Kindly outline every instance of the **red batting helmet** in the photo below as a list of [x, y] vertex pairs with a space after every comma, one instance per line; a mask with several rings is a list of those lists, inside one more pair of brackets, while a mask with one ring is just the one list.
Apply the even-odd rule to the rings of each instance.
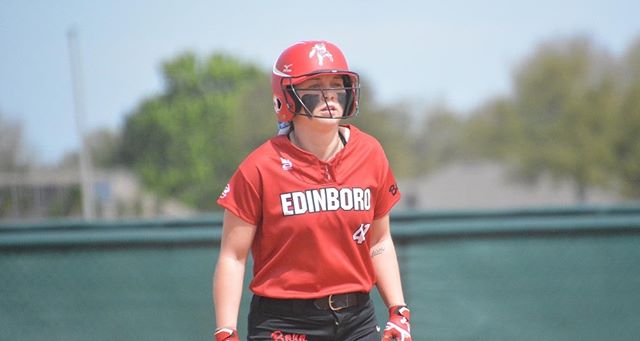
[[337, 46], [327, 41], [304, 41], [295, 44], [284, 50], [273, 66], [272, 79], [272, 84], [274, 107], [279, 122], [287, 122], [292, 120], [294, 115], [300, 113], [302, 106], [298, 97], [292, 89], [293, 86], [299, 84], [312, 77], [325, 74], [338, 75], [342, 76], [346, 93], [346, 103], [342, 118], [348, 118], [357, 114], [359, 110], [359, 77], [357, 73], [350, 71], [345, 56]]

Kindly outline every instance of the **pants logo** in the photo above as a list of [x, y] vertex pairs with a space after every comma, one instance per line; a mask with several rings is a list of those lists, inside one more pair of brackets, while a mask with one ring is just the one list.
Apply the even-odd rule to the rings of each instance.
[[279, 330], [272, 333], [271, 337], [273, 341], [307, 341], [306, 336], [307, 335], [301, 334], [285, 334], [281, 331]]

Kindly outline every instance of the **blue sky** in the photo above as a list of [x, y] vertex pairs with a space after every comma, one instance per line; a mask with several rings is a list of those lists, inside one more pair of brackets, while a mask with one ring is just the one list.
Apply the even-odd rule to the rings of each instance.
[[470, 110], [492, 96], [508, 93], [513, 69], [543, 41], [585, 34], [602, 48], [619, 56], [640, 33], [640, 2], [615, 0], [553, 1], [546, 0], [524, 1], [489, 0], [481, 1], [382, 1], [370, 0], [334, 1], [139, 1], [101, 0], [87, 1], [3, 0], [0, 4], [0, 109], [3, 117], [22, 121], [28, 145], [40, 161], [51, 163], [80, 145], [75, 123], [67, 34], [72, 27], [76, 30], [82, 63], [87, 129], [106, 127], [117, 130], [140, 101], [162, 91], [161, 63], [189, 49], [202, 57], [220, 50], [269, 69], [281, 50], [298, 40], [323, 39], [333, 41], [343, 49], [353, 69], [361, 73], [373, 88], [380, 101], [389, 104], [404, 101], [418, 108], [442, 102], [459, 111]]

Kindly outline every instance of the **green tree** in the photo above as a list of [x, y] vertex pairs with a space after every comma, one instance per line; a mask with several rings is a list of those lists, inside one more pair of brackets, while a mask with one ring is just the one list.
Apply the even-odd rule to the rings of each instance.
[[426, 110], [420, 130], [414, 133], [412, 148], [422, 174], [428, 173], [453, 161], [458, 160], [465, 159], [463, 127], [464, 123], [462, 116], [446, 106], [438, 106]]
[[[352, 123], [360, 129], [377, 138], [382, 145], [396, 177], [404, 177], [414, 175], [420, 173], [417, 167], [416, 158], [411, 151], [413, 143], [411, 132], [410, 121], [406, 109], [399, 105], [393, 105], [383, 106], [376, 102], [372, 87], [362, 86], [360, 97], [360, 112], [357, 117], [350, 119], [342, 123]], [[361, 82], [367, 84], [366, 79]]]
[[120, 137], [117, 132], [104, 128], [102, 128], [91, 132], [87, 139], [90, 147], [92, 160], [94, 166], [100, 168], [106, 169], [115, 167], [118, 162], [118, 153], [120, 145]]
[[[87, 140], [90, 150], [93, 167], [101, 169], [109, 169], [118, 166], [119, 162], [119, 156], [121, 140], [119, 133], [105, 128], [100, 128], [89, 133]], [[77, 151], [66, 153], [58, 164], [58, 167], [62, 169], [74, 169], [78, 167], [79, 161], [79, 155]]]
[[640, 200], [640, 37], [631, 46], [625, 54], [620, 64], [619, 82], [622, 86], [621, 97], [615, 129], [615, 135], [614, 148], [616, 161], [611, 170], [612, 174], [619, 176], [621, 192], [628, 197]]
[[226, 55], [215, 54], [200, 62], [193, 53], [186, 53], [164, 64], [163, 71], [166, 87], [162, 94], [146, 99], [127, 119], [124, 127], [121, 152], [122, 163], [133, 167], [147, 186], [163, 196], [177, 198], [199, 209], [215, 209], [215, 200], [240, 161], [254, 148], [275, 132], [275, 123], [266, 74], [253, 65], [242, 63]]
[[466, 150], [467, 157], [499, 161], [517, 162], [518, 151], [523, 142], [521, 121], [516, 113], [513, 101], [509, 98], [496, 98], [489, 101], [474, 112], [464, 124], [462, 136], [463, 149]]
[[615, 133], [611, 123], [615, 118], [615, 106], [616, 92], [614, 74], [607, 66], [611, 64], [611, 58], [605, 53], [596, 49], [588, 39], [576, 38], [566, 41], [560, 41], [541, 45], [534, 55], [517, 70], [515, 77], [514, 109], [517, 116], [516, 124], [521, 130], [522, 141], [516, 150], [519, 174], [526, 178], [534, 179], [546, 173], [560, 179], [569, 179], [573, 181], [577, 199], [584, 202], [587, 187], [594, 185], [605, 185], [611, 177], [608, 170], [613, 159], [611, 141]]

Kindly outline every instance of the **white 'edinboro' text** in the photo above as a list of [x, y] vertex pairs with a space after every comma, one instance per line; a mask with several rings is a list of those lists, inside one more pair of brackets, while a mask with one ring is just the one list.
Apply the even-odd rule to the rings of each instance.
[[353, 188], [343, 188], [339, 189], [330, 187], [318, 189], [285, 193], [280, 194], [282, 211], [284, 216], [288, 216], [327, 211], [336, 211], [340, 209], [347, 211], [353, 210], [360, 211], [365, 211], [371, 209], [371, 190], [368, 188], [364, 189], [355, 187]]

